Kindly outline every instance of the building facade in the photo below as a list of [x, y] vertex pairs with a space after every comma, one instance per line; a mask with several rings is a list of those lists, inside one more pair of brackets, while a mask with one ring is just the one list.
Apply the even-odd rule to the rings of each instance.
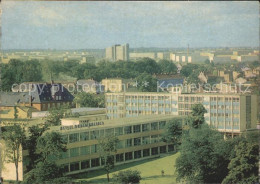
[[[145, 116], [107, 120], [97, 116], [94, 119], [88, 116], [79, 118], [62, 119], [61, 126], [52, 126], [48, 131], [53, 131], [61, 133], [64, 139], [67, 143], [67, 151], [61, 153], [61, 157], [57, 160], [55, 162], [63, 167], [67, 175], [79, 173], [102, 168], [103, 164], [100, 157], [99, 148], [99, 141], [104, 138], [112, 135], [116, 136], [119, 140], [116, 153], [114, 155], [115, 165], [118, 165], [141, 160], [151, 158], [158, 157], [162, 154], [175, 151], [174, 145], [163, 142], [161, 139], [162, 134], [166, 125], [173, 119], [183, 122], [184, 117], [180, 116], [164, 115], [162, 116], [155, 115], [153, 116]], [[1, 173], [5, 180], [15, 180], [15, 171], [13, 163], [4, 162], [4, 169]], [[19, 180], [23, 180], [23, 177], [26, 172], [26, 162], [28, 155], [28, 150], [21, 149], [21, 154], [23, 159], [19, 162]]]
[[115, 45], [111, 47], [106, 48], [106, 59], [113, 61], [123, 60], [124, 61], [128, 61], [129, 59], [129, 44], [124, 44], [126, 45]]
[[218, 130], [229, 134], [235, 135], [246, 130], [246, 129], [255, 128], [257, 123], [258, 103], [257, 105], [258, 96], [247, 94], [220, 94], [202, 93], [192, 94], [170, 93], [127, 93], [106, 93], [106, 105], [108, 118], [110, 119], [126, 117], [135, 117], [141, 115], [163, 114], [166, 115], [180, 115], [185, 116], [189, 115], [193, 104], [201, 103], [206, 108], [207, 112], [204, 116], [207, 123]]

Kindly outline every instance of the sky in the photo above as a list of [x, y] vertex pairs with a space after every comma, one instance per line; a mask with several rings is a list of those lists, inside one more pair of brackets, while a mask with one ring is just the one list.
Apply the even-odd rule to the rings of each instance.
[[130, 48], [145, 47], [178, 48], [185, 47], [189, 44], [191, 48], [206, 47], [255, 47], [259, 46], [259, 4], [257, 1], [237, 2], [232, 1], [226, 2], [219, 1], [207, 2], [169, 2], [156, 1], [148, 2], [133, 2], [129, 1], [125, 2], [116, 1], [112, 2], [106, 1], [98, 1], [94, 2], [84, 1], [62, 1], [64, 2], [42, 1], [38, 2], [32, 1], [23, 2], [15, 1], [2, 1], [2, 34], [1, 41], [2, 49], [103, 49], [114, 44], [120, 44], [129, 43]]

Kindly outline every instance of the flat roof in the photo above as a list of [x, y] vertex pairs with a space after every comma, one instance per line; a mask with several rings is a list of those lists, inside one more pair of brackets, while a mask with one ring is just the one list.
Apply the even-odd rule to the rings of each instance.
[[[154, 121], [160, 121], [172, 119], [177, 118], [185, 118], [185, 116], [173, 115], [146, 115], [142, 116], [134, 117], [118, 118], [109, 120], [103, 120], [93, 121], [89, 122], [89, 123], [102, 122], [104, 123], [101, 125], [93, 126], [77, 127], [78, 125], [72, 126], [74, 125], [68, 126], [59, 126], [51, 127], [50, 131], [51, 130], [58, 130], [64, 132], [77, 132], [81, 130], [93, 130], [106, 128], [123, 127], [121, 126], [133, 125], [143, 123], [148, 123]], [[71, 129], [68, 128], [68, 129], [61, 130], [62, 127], [71, 127]], [[89, 124], [88, 123], [84, 123], [87, 124]]]

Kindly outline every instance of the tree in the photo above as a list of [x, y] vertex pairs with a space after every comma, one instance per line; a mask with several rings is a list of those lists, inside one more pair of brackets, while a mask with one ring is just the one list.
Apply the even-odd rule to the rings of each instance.
[[160, 60], [158, 63], [159, 66], [162, 74], [168, 74], [166, 75], [173, 74], [177, 74], [177, 66], [172, 62], [168, 60], [163, 59], [165, 60]]
[[41, 155], [41, 156], [40, 160], [44, 162], [51, 161], [51, 160], [59, 158], [61, 156], [61, 152], [65, 152], [66, 150], [66, 144], [64, 140], [63, 139], [61, 134], [57, 132], [47, 132], [46, 134], [42, 136], [37, 139], [36, 153]]
[[226, 177], [223, 181], [224, 184], [233, 183], [256, 183], [258, 182], [259, 160], [259, 142], [258, 142], [260, 137], [258, 132], [251, 132], [244, 135], [246, 138], [243, 139], [234, 146], [234, 155], [235, 156], [231, 155], [231, 160], [228, 166], [229, 171], [227, 176]]
[[114, 179], [116, 183], [125, 184], [136, 183], [134, 184], [139, 183], [140, 183], [141, 178], [140, 171], [134, 170], [127, 170], [125, 171], [120, 171], [116, 174], [113, 175], [113, 179]]
[[186, 64], [188, 65], [184, 65], [182, 68], [180, 73], [185, 77], [187, 77], [191, 75], [194, 70], [198, 69], [198, 65], [194, 64]]
[[221, 183], [228, 173], [227, 166], [229, 162], [229, 155], [232, 149], [233, 149], [232, 144], [226, 144], [222, 134], [215, 130], [209, 128], [208, 125], [202, 125], [200, 129], [191, 128], [188, 134], [184, 134], [182, 139], [181, 152], [180, 150], [181, 155], [177, 158], [176, 163], [177, 179], [178, 181], [183, 180], [186, 182], [199, 183]]
[[39, 125], [35, 125], [28, 128], [29, 132], [29, 136], [27, 140], [26, 141], [26, 148], [28, 151], [28, 155], [29, 163], [27, 167], [28, 172], [29, 171], [34, 168], [36, 163], [40, 157], [40, 156], [41, 155], [36, 153], [37, 142], [38, 138], [42, 136], [42, 135], [48, 128], [48, 126], [47, 125], [43, 125], [41, 128]]
[[136, 78], [137, 82], [137, 88], [143, 92], [156, 92], [157, 90], [157, 81], [156, 79], [152, 77], [152, 75], [146, 73], [142, 73], [144, 74], [141, 74]]
[[164, 132], [162, 136], [162, 141], [169, 143], [172, 143], [176, 145], [179, 145], [181, 141], [182, 131], [182, 119], [175, 119], [170, 121], [169, 121], [165, 127]]
[[23, 67], [23, 71], [27, 71], [23, 73], [23, 82], [37, 82], [42, 80], [42, 77], [41, 66], [39, 62], [40, 61], [34, 60], [27, 60], [29, 61], [25, 61]]
[[49, 162], [49, 161], [47, 162], [38, 162], [35, 168], [25, 174], [23, 183], [28, 184], [51, 183], [60, 184], [62, 184], [67, 182], [71, 180], [70, 179], [66, 177], [63, 177], [63, 174], [62, 169], [53, 162]]
[[61, 118], [63, 118], [64, 117], [65, 109], [62, 107], [58, 108], [53, 108], [48, 111], [49, 114], [48, 115], [46, 118], [46, 124], [49, 126], [56, 126], [61, 124]]
[[4, 130], [2, 135], [5, 142], [6, 148], [6, 155], [8, 159], [8, 161], [14, 163], [16, 168], [16, 180], [18, 183], [18, 164], [21, 160], [21, 150], [22, 146], [24, 143], [26, 138], [25, 135], [25, 130], [19, 125], [15, 124], [12, 126], [4, 127]]
[[156, 74], [160, 73], [160, 69], [158, 65], [155, 60], [154, 60], [150, 58], [143, 58], [139, 60], [138, 60], [135, 65], [134, 67], [134, 71], [136, 71], [140, 74], [143, 73], [147, 73], [153, 75], [151, 74]]
[[117, 149], [117, 145], [119, 141], [119, 139], [117, 137], [113, 136], [110, 136], [102, 138], [99, 141], [99, 145], [100, 147], [99, 152], [101, 159], [102, 163], [104, 163], [104, 170], [106, 171], [108, 183], [109, 181], [109, 174], [114, 167], [114, 154], [116, 153]]
[[94, 94], [82, 92], [78, 93], [77, 93], [74, 99], [74, 104], [76, 104], [80, 107], [102, 107], [104, 102], [102, 98], [103, 97], [97, 98], [95, 97]]
[[200, 127], [201, 124], [205, 123], [205, 120], [204, 115], [207, 111], [203, 105], [201, 104], [196, 104], [192, 106], [192, 110], [190, 118], [191, 125], [193, 128], [197, 128]]

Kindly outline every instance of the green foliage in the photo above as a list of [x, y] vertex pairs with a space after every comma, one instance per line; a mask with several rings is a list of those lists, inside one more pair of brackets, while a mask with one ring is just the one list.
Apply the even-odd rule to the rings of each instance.
[[160, 60], [158, 63], [158, 64], [160, 68], [161, 73], [164, 74], [177, 74], [177, 66], [172, 62], [168, 60]]
[[194, 71], [197, 69], [198, 69], [198, 65], [194, 64], [186, 64], [188, 65], [184, 65], [181, 70], [181, 72], [180, 72], [182, 76], [187, 77], [189, 77], [192, 73]]
[[76, 104], [80, 107], [97, 107], [104, 108], [105, 106], [105, 99], [104, 95], [96, 95], [89, 93], [84, 92], [81, 92], [77, 93], [74, 99], [74, 104]]
[[28, 154], [29, 154], [27, 158], [29, 159], [29, 164], [27, 166], [27, 170], [29, 171], [34, 168], [36, 163], [40, 157], [40, 154], [37, 154], [36, 151], [37, 142], [38, 138], [42, 136], [42, 134], [49, 128], [45, 125], [41, 127], [39, 125], [35, 125], [28, 128], [29, 134], [29, 136], [27, 140], [26, 141], [26, 149], [28, 150]]
[[204, 115], [207, 111], [202, 104], [196, 104], [192, 106], [192, 110], [191, 115], [189, 118], [190, 123], [193, 128], [199, 128], [204, 122], [205, 124], [205, 120]]
[[157, 90], [157, 81], [152, 75], [145, 73], [143, 73], [139, 75], [136, 79], [138, 84], [137, 87], [140, 91], [145, 92], [156, 92]]
[[134, 184], [139, 183], [140, 183], [141, 177], [141, 172], [136, 170], [128, 170], [124, 171], [120, 171], [116, 174], [113, 175], [113, 178], [116, 183], [125, 184], [136, 183]]
[[175, 119], [170, 121], [169, 121], [166, 126], [165, 126], [163, 135], [162, 136], [162, 141], [173, 144], [178, 145], [179, 145], [181, 141], [182, 131], [182, 119]]
[[186, 182], [199, 183], [220, 183], [224, 178], [227, 174], [227, 166], [229, 162], [229, 158], [228, 155], [232, 149], [231, 144], [226, 144], [221, 133], [211, 129], [207, 125], [203, 125], [201, 128], [195, 129], [193, 128], [189, 130], [189, 133], [184, 135], [182, 139], [181, 154], [179, 158], [177, 158], [176, 164], [177, 178], [179, 181], [182, 180]]
[[21, 151], [22, 145], [24, 145], [26, 139], [25, 135], [25, 131], [20, 125], [14, 124], [15, 125], [4, 127], [4, 129], [2, 135], [3, 140], [4, 138], [6, 149], [6, 157], [8, 158], [8, 162], [14, 163], [16, 168], [16, 181], [18, 181], [18, 166], [19, 160], [20, 162], [22, 158]]
[[116, 153], [117, 149], [117, 145], [119, 141], [119, 139], [117, 137], [113, 136], [110, 136], [102, 138], [99, 141], [99, 145], [100, 147], [99, 152], [101, 160], [104, 164], [104, 170], [105, 170], [107, 174], [107, 179], [109, 183], [109, 174], [114, 167], [114, 154]]
[[47, 117], [45, 118], [46, 122], [47, 125], [50, 126], [57, 126], [61, 124], [61, 118], [65, 117], [66, 115], [66, 117], [71, 116], [71, 111], [69, 106], [67, 105], [63, 105], [65, 106], [61, 106], [57, 108], [52, 108], [47, 112], [49, 113]]
[[239, 142], [234, 145], [234, 150], [232, 155], [230, 156], [231, 160], [228, 166], [229, 172], [227, 176], [223, 181], [224, 184], [233, 183], [257, 183], [258, 181], [259, 159], [259, 132], [250, 132], [245, 134], [246, 138], [243, 139]]
[[1, 66], [2, 70], [1, 68], [2, 74], [1, 72], [2, 91], [10, 91], [13, 84], [18, 84], [24, 82], [32, 82], [41, 81], [42, 79], [42, 75], [40, 63], [36, 60], [32, 60], [23, 62], [19, 60], [15, 59], [11, 59], [9, 63], [7, 64], [2, 64]]
[[65, 183], [64, 180], [66, 178], [62, 178], [63, 176], [61, 168], [54, 163], [52, 162], [38, 162], [35, 168], [33, 169], [29, 172], [25, 174], [23, 183], [26, 184], [30, 184], [47, 183]]
[[44, 162], [51, 161], [52, 161], [61, 157], [61, 152], [65, 152], [66, 150], [66, 144], [64, 140], [63, 139], [61, 134], [57, 132], [47, 132], [47, 133], [37, 139], [36, 153], [41, 155], [41, 156], [40, 160]]

